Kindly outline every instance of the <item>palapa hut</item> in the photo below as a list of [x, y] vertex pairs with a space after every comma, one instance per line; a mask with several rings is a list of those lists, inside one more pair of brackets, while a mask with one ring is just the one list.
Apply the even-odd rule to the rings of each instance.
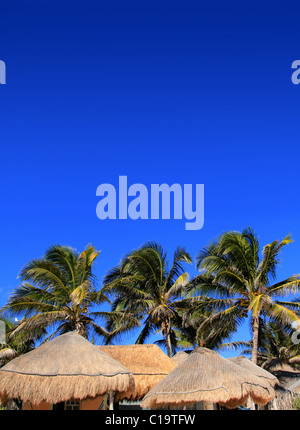
[[281, 386], [286, 389], [290, 389], [290, 388], [296, 381], [300, 379], [300, 372], [293, 369], [292, 371], [288, 370], [272, 370], [272, 374], [274, 374], [279, 381], [280, 386]]
[[300, 382], [300, 373], [294, 370], [293, 371], [281, 370], [275, 370], [274, 373], [277, 377], [280, 383], [275, 387], [275, 399], [267, 405], [267, 409], [284, 410], [291, 410], [295, 409], [295, 407], [299, 408], [300, 396]]
[[300, 372], [296, 370], [290, 365], [284, 362], [278, 358], [273, 358], [264, 363], [262, 367], [270, 372], [278, 379], [279, 383], [275, 387], [275, 396], [274, 400], [267, 405], [267, 409], [284, 410], [290, 410], [294, 409], [295, 405], [298, 401], [298, 395], [293, 388], [295, 381], [300, 378]]
[[263, 363], [262, 368], [263, 368], [268, 371], [273, 373], [274, 371], [293, 372], [297, 372], [291, 365], [285, 362], [279, 358], [277, 357], [276, 357], [269, 359]]
[[53, 405], [68, 401], [68, 408], [87, 409], [99, 409], [103, 403], [103, 396], [110, 391], [121, 392], [128, 392], [134, 388], [134, 378], [130, 371], [111, 357], [106, 354], [83, 337], [75, 332], [71, 332], [57, 337], [41, 345], [35, 349], [11, 361], [0, 369], [0, 399], [2, 403], [12, 398], [21, 399], [23, 403], [23, 408], [40, 409], [52, 409]]
[[175, 354], [172, 358], [173, 361], [177, 364], [178, 364], [185, 360], [188, 356], [188, 354], [187, 353], [183, 351], [179, 351], [179, 352]]
[[237, 356], [239, 357], [234, 357], [228, 358], [228, 360], [240, 366], [248, 371], [253, 372], [263, 383], [270, 384], [270, 386], [274, 388], [276, 384], [280, 383], [279, 382], [277, 378], [271, 373], [266, 370], [255, 364], [244, 356]]
[[131, 401], [139, 401], [157, 384], [176, 367], [176, 363], [171, 359], [155, 344], [136, 344], [132, 345], [116, 345], [98, 346], [101, 350], [119, 362], [132, 372], [135, 382], [135, 390], [133, 391], [115, 393], [115, 401], [117, 402], [125, 399]]
[[[272, 407], [271, 403], [276, 401], [276, 396], [282, 396], [282, 390], [280, 390], [278, 386], [279, 382], [277, 378], [271, 373], [262, 368], [243, 356], [234, 357], [228, 358], [228, 360], [238, 365], [242, 368], [253, 373], [259, 378], [262, 383], [269, 384], [275, 391], [275, 395], [271, 402], [264, 406], [259, 406], [256, 408], [265, 409], [270, 408], [274, 408], [275, 403]], [[248, 407], [254, 408], [255, 407], [251, 404], [251, 400], [249, 399]]]
[[250, 396], [256, 404], [265, 404], [274, 398], [274, 389], [268, 384], [264, 383], [252, 373], [229, 361], [222, 357], [216, 352], [206, 348], [198, 347], [181, 363], [172, 371], [146, 395], [141, 404], [141, 408], [148, 408], [152, 409], [163, 408], [168, 406], [174, 408], [184, 407], [201, 402], [207, 402], [211, 404], [217, 404], [230, 408], [234, 408], [244, 405]]

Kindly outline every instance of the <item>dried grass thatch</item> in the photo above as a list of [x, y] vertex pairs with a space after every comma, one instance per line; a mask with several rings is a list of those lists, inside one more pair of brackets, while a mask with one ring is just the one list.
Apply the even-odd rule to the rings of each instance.
[[271, 410], [293, 410], [294, 408], [294, 403], [297, 399], [297, 395], [291, 391], [282, 387], [283, 386], [277, 385], [275, 387], [275, 398], [265, 406], [263, 407], [258, 408], [260, 409]]
[[286, 389], [290, 389], [290, 388], [296, 381], [300, 379], [300, 372], [296, 371], [277, 370], [271, 371], [278, 380], [280, 386]]
[[135, 392], [130, 391], [123, 393], [116, 393], [115, 396], [116, 402], [123, 399], [132, 400], [140, 400], [171, 371], [176, 367], [176, 363], [171, 359], [155, 344], [144, 344], [136, 345], [115, 345], [99, 346], [100, 349], [121, 363], [132, 372], [135, 382]]
[[183, 351], [179, 351], [179, 352], [175, 354], [172, 358], [173, 361], [177, 364], [178, 364], [185, 360], [188, 356], [188, 354], [187, 353]]
[[275, 357], [266, 361], [261, 367], [268, 371], [273, 373], [273, 371], [293, 372], [296, 372], [295, 368], [294, 368], [290, 365], [287, 363], [286, 363], [280, 359]]
[[200, 402], [208, 402], [217, 403], [228, 408], [234, 408], [244, 405], [250, 396], [256, 404], [265, 404], [274, 398], [275, 393], [273, 388], [268, 384], [264, 384], [254, 374], [223, 358], [217, 352], [204, 348], [198, 347], [181, 363], [172, 371], [146, 395], [141, 404], [141, 407], [154, 409], [168, 406], [176, 408], [193, 404]]
[[[279, 382], [275, 387], [275, 398], [267, 405], [266, 409], [275, 410], [293, 410], [295, 407], [295, 402], [298, 403], [298, 394], [294, 391], [293, 386], [297, 380], [300, 380], [300, 373], [291, 368], [288, 364], [287, 366], [284, 365], [279, 367], [279, 369], [290, 369], [288, 370], [272, 370], [272, 372]], [[289, 370], [292, 369], [292, 371]]]
[[228, 360], [240, 366], [248, 371], [252, 372], [264, 383], [270, 384], [272, 388], [276, 386], [275, 385], [279, 383], [278, 379], [272, 374], [259, 366], [255, 365], [252, 361], [243, 356], [237, 356], [239, 357], [234, 357], [228, 358]]
[[51, 403], [56, 403], [72, 399], [82, 399], [103, 394], [111, 390], [116, 391], [128, 391], [134, 388], [134, 378], [129, 370], [75, 332], [71, 332], [60, 336], [13, 360], [0, 369], [0, 399], [4, 402], [11, 398], [16, 398], [38, 404], [44, 401]]

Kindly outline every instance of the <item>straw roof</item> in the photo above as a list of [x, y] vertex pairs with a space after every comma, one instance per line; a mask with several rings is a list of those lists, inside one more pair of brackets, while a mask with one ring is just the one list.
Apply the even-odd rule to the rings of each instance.
[[[272, 374], [277, 378], [278, 382], [275, 386], [275, 397], [267, 406], [268, 409], [286, 410], [290, 410], [294, 409], [294, 402], [297, 397], [297, 393], [294, 391], [293, 386], [297, 380], [300, 380], [300, 373], [294, 370], [291, 366], [287, 365], [287, 366], [283, 365], [275, 370], [272, 369]], [[292, 371], [288, 370], [281, 370], [284, 369], [292, 369]]]
[[273, 373], [273, 371], [295, 372], [296, 371], [292, 366], [287, 363], [276, 357], [266, 361], [261, 367], [268, 371]]
[[172, 358], [173, 361], [177, 364], [178, 364], [185, 360], [188, 356], [188, 354], [187, 353], [183, 351], [179, 351], [179, 352], [175, 354]]
[[262, 408], [270, 410], [293, 410], [294, 408], [294, 403], [297, 397], [297, 395], [288, 389], [286, 389], [279, 385], [275, 385], [275, 397], [267, 406], [263, 407], [260, 408]]
[[234, 408], [245, 404], [249, 396], [258, 404], [265, 404], [274, 398], [275, 393], [273, 388], [269, 384], [265, 384], [257, 377], [252, 373], [229, 361], [220, 356], [217, 352], [205, 348], [197, 347], [194, 351], [147, 394], [141, 404], [141, 407], [154, 409], [169, 406], [176, 408], [184, 405], [188, 405], [203, 401], [208, 402], [217, 403], [228, 408]]
[[290, 388], [295, 382], [296, 381], [300, 379], [300, 372], [293, 370], [295, 371], [277, 370], [271, 371], [278, 380], [280, 386], [286, 389], [290, 389]]
[[272, 374], [259, 366], [255, 365], [252, 361], [243, 356], [237, 356], [239, 357], [234, 357], [228, 358], [228, 360], [238, 365], [247, 370], [252, 372], [262, 381], [269, 384], [273, 387], [277, 384], [279, 383], [278, 379]]
[[155, 344], [137, 344], [133, 345], [115, 345], [99, 346], [100, 349], [118, 361], [133, 373], [135, 384], [135, 391], [130, 390], [126, 393], [116, 393], [115, 396], [116, 401], [121, 400], [125, 398], [129, 400], [140, 400], [157, 384], [176, 367], [176, 363], [171, 359]]
[[4, 401], [10, 398], [19, 398], [24, 401], [30, 401], [36, 405], [44, 401], [51, 403], [56, 403], [72, 399], [82, 399], [88, 397], [95, 397], [111, 390], [116, 391], [127, 391], [134, 388], [134, 379], [129, 370], [78, 334], [74, 332], [70, 332], [45, 343], [33, 350], [11, 361], [0, 369], [0, 400]]

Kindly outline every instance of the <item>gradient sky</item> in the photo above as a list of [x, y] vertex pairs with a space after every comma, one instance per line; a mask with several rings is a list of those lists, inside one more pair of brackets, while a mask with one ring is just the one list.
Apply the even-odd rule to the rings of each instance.
[[[299, 115], [300, 87], [291, 83], [292, 62], [300, 58], [299, 4], [295, 1], [174, 1], [66, 1], [2, 0], [0, 20], [0, 59], [6, 62], [8, 84], [0, 86], [0, 175], [1, 189], [0, 306], [19, 283], [17, 276], [23, 265], [33, 258], [41, 257], [50, 245], [60, 243], [82, 250], [89, 242], [102, 251], [96, 266], [99, 279], [128, 252], [149, 240], [156, 240], [167, 250], [170, 258], [177, 245], [185, 246], [192, 255], [225, 230], [240, 230], [249, 225], [257, 232], [263, 245], [291, 233], [295, 241], [284, 250], [278, 273], [278, 281], [299, 271], [300, 238], [299, 217]], [[205, 184], [205, 221], [202, 231], [185, 231], [183, 220], [133, 220], [100, 221], [96, 216], [96, 189], [102, 182], [117, 185], [119, 175], [127, 175], [129, 184], [142, 183], [148, 186], [153, 183]], [[249, 329], [246, 324], [236, 336], [240, 339], [250, 339]]]

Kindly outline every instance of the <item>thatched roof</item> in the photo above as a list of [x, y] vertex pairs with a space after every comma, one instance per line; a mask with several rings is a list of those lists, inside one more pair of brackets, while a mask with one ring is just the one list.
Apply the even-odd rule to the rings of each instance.
[[217, 403], [225, 406], [229, 408], [240, 406], [245, 404], [249, 396], [258, 404], [265, 404], [274, 398], [275, 393], [273, 388], [268, 384], [264, 384], [254, 374], [227, 360], [220, 356], [217, 352], [204, 348], [198, 347], [194, 351], [147, 394], [141, 404], [142, 408], [149, 408], [154, 409], [169, 406], [176, 408], [185, 405], [193, 404], [201, 401]]
[[279, 385], [286, 389], [290, 389], [290, 388], [296, 381], [300, 379], [300, 372], [296, 371], [276, 370], [272, 370], [272, 374], [278, 379], [279, 383]]
[[294, 402], [296, 398], [297, 397], [295, 393], [294, 393], [288, 389], [286, 389], [279, 385], [275, 385], [275, 398], [265, 407], [269, 410], [293, 410], [294, 408]]
[[93, 397], [110, 391], [127, 391], [134, 388], [134, 380], [130, 371], [78, 334], [74, 332], [70, 332], [45, 343], [33, 350], [11, 361], [0, 369], [0, 399], [19, 398], [25, 401], [30, 401], [35, 404], [45, 401], [52, 403], [56, 403], [70, 399], [82, 399], [88, 397]]
[[275, 376], [269, 372], [259, 366], [255, 365], [252, 361], [243, 356], [237, 356], [239, 357], [234, 357], [228, 358], [228, 360], [238, 365], [247, 370], [252, 372], [262, 381], [266, 383], [269, 383], [273, 388], [276, 384], [280, 383], [279, 382]]
[[292, 366], [287, 363], [276, 357], [266, 361], [261, 367], [268, 371], [273, 373], [273, 371], [279, 371], [294, 372], [296, 371]]
[[141, 399], [158, 383], [176, 367], [176, 365], [156, 344], [144, 344], [136, 345], [115, 345], [99, 346], [100, 349], [113, 358], [117, 360], [132, 372], [135, 380], [135, 392], [130, 391], [126, 393], [117, 393], [115, 396], [116, 400], [120, 400], [125, 398], [129, 400], [137, 400]]
[[179, 352], [175, 354], [172, 358], [173, 361], [177, 364], [178, 364], [185, 360], [188, 356], [188, 354], [187, 353], [183, 351], [179, 351]]

